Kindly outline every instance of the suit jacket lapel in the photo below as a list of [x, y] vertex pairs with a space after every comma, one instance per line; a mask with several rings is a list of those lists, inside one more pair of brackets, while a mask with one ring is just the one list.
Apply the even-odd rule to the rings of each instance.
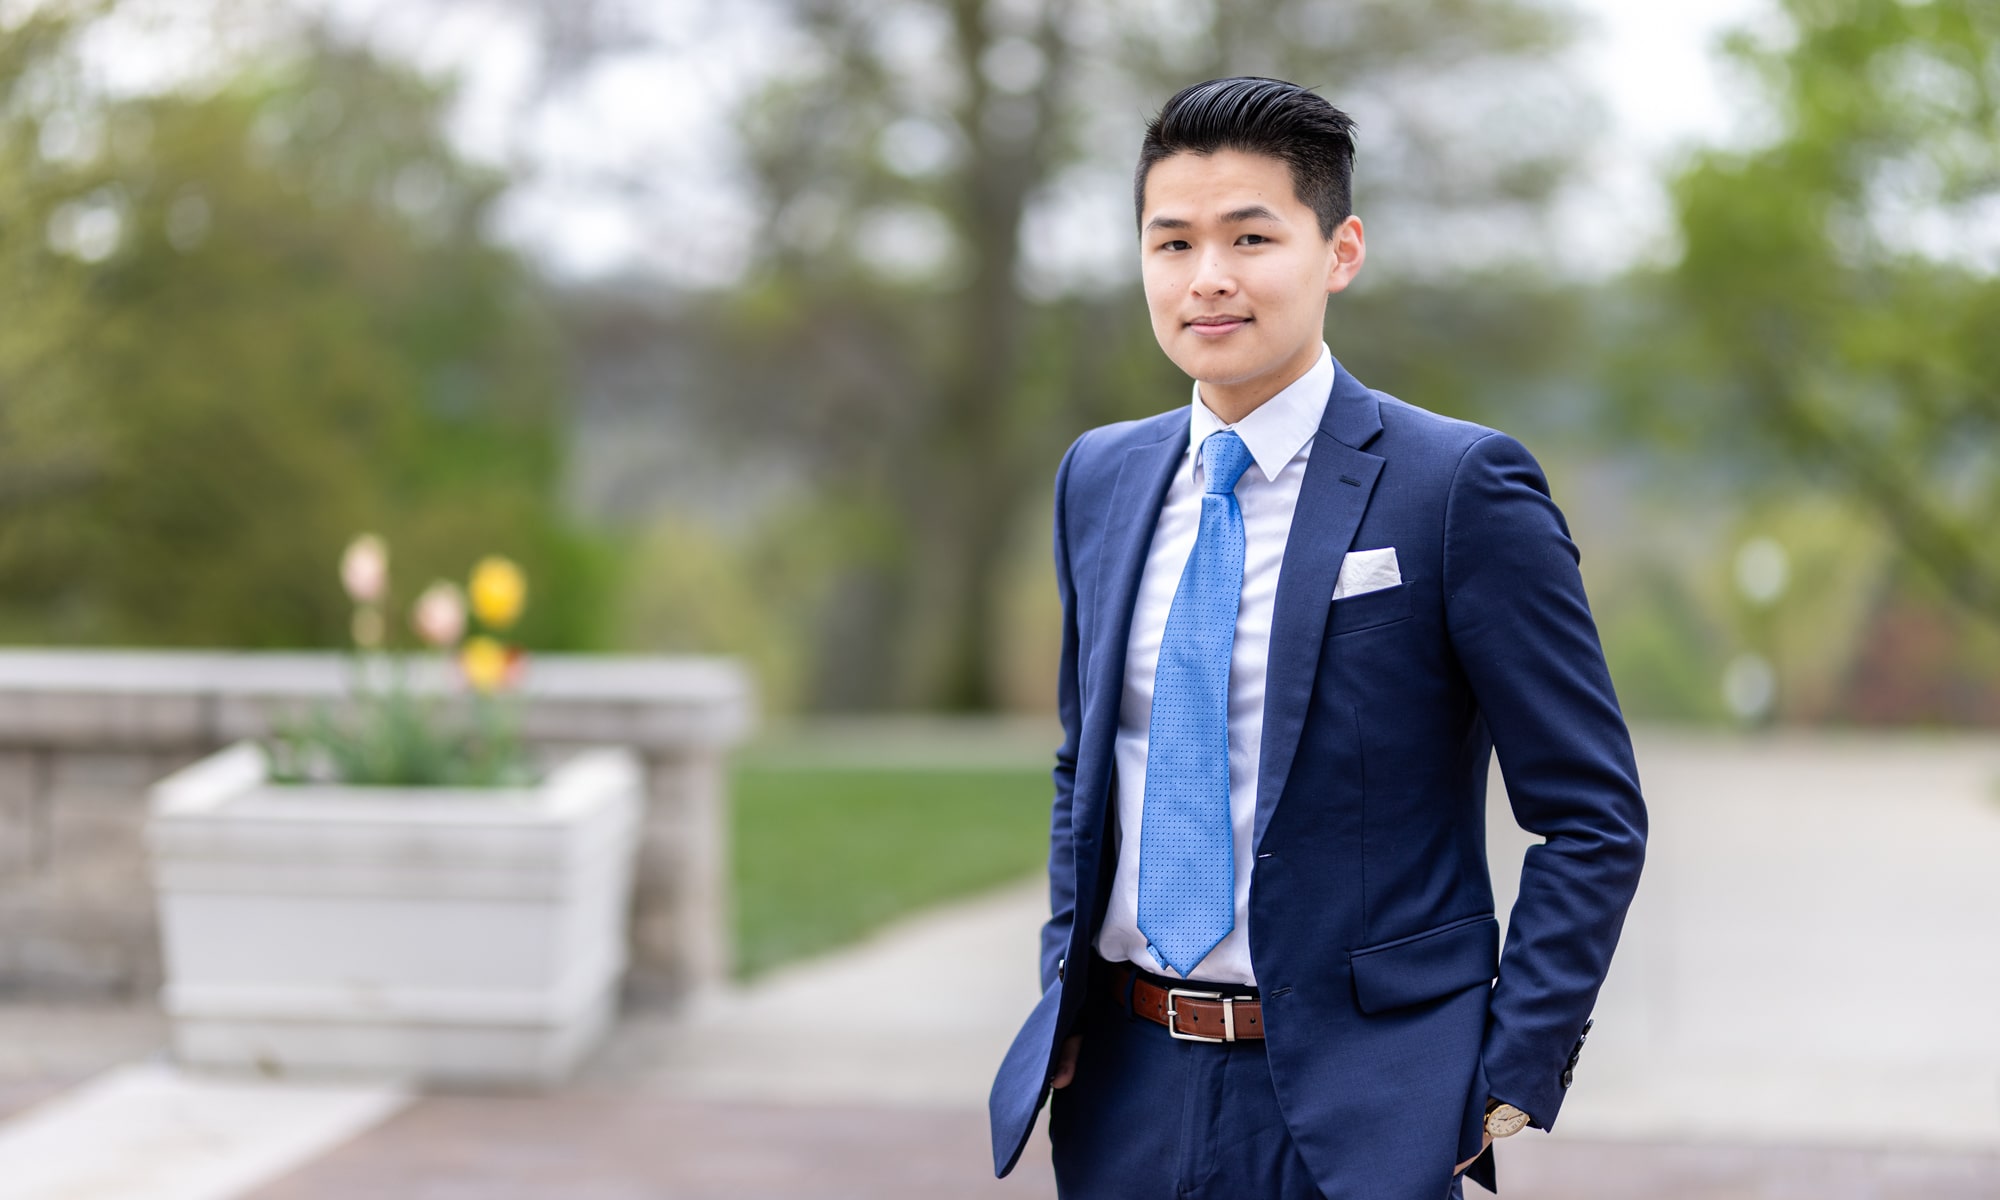
[[1336, 363], [1336, 378], [1306, 468], [1281, 565], [1273, 611], [1252, 845], [1258, 847], [1287, 780], [1302, 731], [1317, 670], [1333, 588], [1344, 556], [1352, 544], [1385, 460], [1361, 449], [1382, 431], [1377, 398]]
[[1122, 697], [1127, 647], [1136, 596], [1157, 521], [1175, 469], [1184, 461], [1190, 430], [1184, 412], [1169, 437], [1128, 450], [1112, 493], [1104, 543], [1098, 560], [1095, 587], [1097, 599], [1092, 647], [1089, 654], [1084, 739], [1094, 761], [1105, 764], [1102, 784], [1074, 796], [1073, 825], [1080, 830], [1101, 821], [1108, 794], [1114, 740]]

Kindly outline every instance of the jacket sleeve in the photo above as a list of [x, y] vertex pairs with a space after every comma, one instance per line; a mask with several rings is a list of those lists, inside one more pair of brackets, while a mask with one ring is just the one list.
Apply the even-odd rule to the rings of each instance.
[[1055, 754], [1048, 863], [1051, 916], [1043, 927], [1040, 940], [1040, 978], [1044, 992], [1057, 981], [1059, 965], [1069, 939], [1074, 919], [1076, 882], [1071, 827], [1071, 811], [1081, 719], [1076, 598], [1069, 558], [1066, 522], [1066, 494], [1069, 471], [1083, 439], [1079, 438], [1066, 452], [1057, 471], [1055, 483], [1053, 533], [1054, 568], [1062, 615], [1062, 630], [1058, 685], [1058, 712], [1065, 738]]
[[1490, 1094], [1527, 1112], [1536, 1128], [1552, 1129], [1641, 871], [1648, 823], [1629, 736], [1620, 712], [1578, 571], [1578, 553], [1537, 462], [1519, 442], [1495, 432], [1468, 446], [1455, 472], [1447, 504], [1443, 572], [1448, 635], [1492, 737], [1514, 817], [1522, 828], [1545, 839], [1527, 851], [1490, 1005], [1481, 1063]]

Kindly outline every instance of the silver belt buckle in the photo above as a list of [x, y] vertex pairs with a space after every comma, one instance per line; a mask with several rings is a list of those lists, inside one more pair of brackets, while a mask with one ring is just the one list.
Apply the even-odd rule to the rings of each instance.
[[[1226, 996], [1219, 992], [1203, 991], [1185, 988], [1168, 988], [1167, 993], [1167, 1027], [1171, 1036], [1177, 1039], [1209, 1043], [1222, 1043], [1235, 1041], [1233, 1006], [1236, 997]], [[1182, 1032], [1177, 1029], [1175, 1021], [1178, 1014], [1174, 1001], [1177, 996], [1192, 998], [1219, 1000], [1223, 1003], [1225, 1032], [1224, 1037], [1214, 1037]]]

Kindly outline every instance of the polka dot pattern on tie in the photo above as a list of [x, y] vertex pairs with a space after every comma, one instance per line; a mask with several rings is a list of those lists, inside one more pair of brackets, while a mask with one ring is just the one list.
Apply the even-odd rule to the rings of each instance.
[[1205, 487], [1197, 539], [1176, 589], [1163, 634], [1151, 707], [1141, 828], [1137, 921], [1156, 960], [1185, 977], [1234, 927], [1234, 860], [1230, 812], [1227, 722], [1229, 675], [1242, 586], [1246, 534], [1234, 489], [1253, 458], [1236, 432], [1225, 429], [1208, 435], [1200, 449]]

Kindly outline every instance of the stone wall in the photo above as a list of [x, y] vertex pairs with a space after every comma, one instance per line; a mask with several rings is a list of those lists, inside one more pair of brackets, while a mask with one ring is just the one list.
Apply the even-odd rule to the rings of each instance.
[[[145, 790], [154, 780], [231, 742], [268, 733], [274, 716], [339, 703], [353, 677], [354, 661], [342, 655], [88, 650], [0, 650], [0, 998], [135, 999], [152, 995], [161, 982], [160, 958], [143, 837]], [[521, 688], [524, 733], [540, 748], [612, 742], [631, 746], [646, 758], [649, 796], [634, 902], [627, 1000], [657, 1005], [726, 977], [729, 969], [725, 755], [753, 725], [755, 703], [747, 676], [734, 662], [722, 659], [545, 655], [533, 658]], [[446, 664], [427, 660], [411, 670], [411, 687], [449, 694], [455, 687]], [[376, 663], [369, 681], [387, 680]]]

